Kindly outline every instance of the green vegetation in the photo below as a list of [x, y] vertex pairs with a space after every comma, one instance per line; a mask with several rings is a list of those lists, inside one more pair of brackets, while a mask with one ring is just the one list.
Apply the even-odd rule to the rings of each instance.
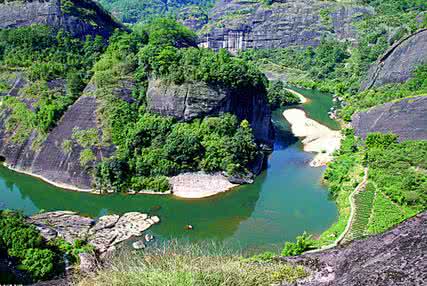
[[350, 121], [351, 117], [354, 112], [366, 109], [374, 106], [380, 104], [408, 97], [411, 97], [419, 95], [427, 95], [427, 64], [419, 66], [413, 73], [413, 77], [403, 84], [392, 84], [386, 85], [376, 88], [372, 88], [353, 95], [346, 95], [344, 98], [347, 103], [340, 111], [340, 116], [345, 120]]
[[92, 248], [88, 246], [84, 241], [77, 241], [72, 245], [60, 239], [47, 242], [43, 239], [39, 232], [34, 226], [27, 223], [24, 216], [15, 212], [5, 210], [0, 212], [0, 252], [5, 252], [9, 256], [16, 259], [19, 264], [19, 269], [28, 272], [35, 281], [50, 278], [57, 274], [61, 273], [64, 269], [63, 255], [65, 255], [73, 262], [77, 262], [79, 253], [92, 251]]
[[86, 41], [71, 38], [62, 31], [56, 33], [44, 26], [31, 26], [14, 29], [5, 29], [0, 31], [0, 62], [2, 78], [3, 74], [12, 73], [15, 78], [2, 81], [11, 88], [16, 80], [27, 80], [31, 82], [20, 92], [19, 97], [8, 96], [4, 98], [3, 104], [0, 109], [8, 109], [11, 113], [6, 122], [6, 129], [13, 133], [12, 140], [18, 143], [24, 142], [35, 129], [41, 140], [56, 123], [65, 111], [78, 97], [91, 76], [90, 69], [103, 51], [104, 45], [101, 37], [87, 37]]
[[240, 253], [235, 253], [216, 247], [192, 244], [185, 245], [172, 243], [163, 247], [147, 249], [144, 253], [121, 253], [115, 257], [111, 267], [102, 270], [94, 277], [83, 278], [78, 285], [82, 286], [101, 285], [156, 285], [178, 285], [183, 286], [202, 285], [259, 286], [285, 282], [291, 283], [307, 275], [302, 266], [291, 266], [277, 260], [250, 261], [246, 259], [242, 259]]
[[[426, 191], [427, 175], [425, 171], [427, 164], [427, 141], [408, 141], [397, 144], [397, 137], [390, 134], [373, 133], [368, 135], [364, 146], [356, 142], [351, 132], [347, 131], [346, 137], [343, 142], [343, 147], [335, 156], [335, 160], [329, 165], [324, 176], [330, 187], [331, 194], [336, 198], [340, 213], [339, 221], [321, 236], [320, 245], [331, 242], [327, 239], [331, 232], [336, 231], [331, 238], [335, 238], [344, 230], [348, 217], [348, 211], [349, 203], [342, 203], [348, 200], [348, 196], [358, 184], [362, 175], [361, 171], [361, 164], [369, 167], [369, 180], [366, 188], [355, 196], [356, 211], [349, 238], [359, 238], [369, 234], [381, 233], [427, 208], [427, 195]], [[346, 199], [343, 202], [340, 198]]]
[[283, 106], [296, 104], [300, 103], [300, 100], [297, 95], [294, 94], [287, 90], [284, 83], [281, 81], [273, 81], [269, 83], [269, 87], [267, 93], [268, 100], [270, 105], [272, 109], [275, 109]]
[[[101, 190], [167, 191], [169, 186], [165, 177], [185, 171], [203, 170], [209, 172], [224, 171], [230, 174], [240, 174], [248, 172], [247, 166], [255, 157], [258, 151], [248, 121], [239, 122], [235, 116], [227, 114], [221, 116], [193, 120], [192, 122], [178, 123], [174, 119], [148, 113], [145, 108], [145, 93], [149, 77], [177, 84], [199, 82], [231, 89], [235, 88], [257, 90], [265, 92], [265, 77], [252, 65], [232, 56], [224, 50], [217, 53], [193, 47], [195, 35], [186, 28], [169, 19], [158, 19], [148, 25], [139, 27], [132, 34], [118, 33], [111, 37], [108, 49], [94, 67], [94, 80], [97, 87], [96, 95], [101, 101], [100, 115], [103, 133], [101, 145], [112, 143], [118, 147], [115, 157], [100, 163], [95, 169], [96, 187]], [[116, 96], [115, 91], [122, 81], [136, 81], [132, 94], [136, 102], [129, 103]], [[94, 146], [94, 142], [91, 142], [85, 146]]]
[[195, 5], [204, 10], [206, 10], [211, 7], [214, 2], [213, 0], [174, 0], [170, 1], [154, 0], [99, 0], [99, 3], [114, 15], [118, 17], [123, 23], [147, 23], [158, 17], [175, 17], [180, 11], [184, 7]]
[[311, 238], [311, 236], [304, 232], [301, 236], [297, 236], [296, 240], [297, 240], [295, 243], [291, 242], [286, 242], [284, 247], [281, 253], [282, 256], [296, 256], [301, 254], [309, 250], [314, 248], [314, 242]]
[[[349, 120], [352, 113], [358, 110], [376, 105], [381, 103], [415, 94], [426, 94], [425, 86], [415, 86], [410, 83], [400, 87], [395, 85], [367, 91], [363, 93], [358, 93], [361, 81], [366, 76], [369, 66], [374, 62], [394, 43], [425, 25], [416, 20], [420, 12], [425, 11], [426, 4], [422, 1], [366, 0], [361, 3], [373, 5], [376, 9], [376, 14], [371, 16], [365, 15], [355, 22], [358, 33], [357, 37], [358, 45], [336, 40], [332, 32], [324, 36], [317, 48], [310, 47], [304, 48], [292, 47], [280, 49], [256, 50], [249, 50], [242, 52], [240, 56], [259, 65], [265, 70], [281, 73], [285, 73], [289, 84], [329, 92], [340, 96], [349, 104], [344, 108], [342, 116], [345, 120]], [[321, 9], [320, 14], [321, 22], [330, 31], [330, 9]], [[420, 67], [419, 73], [425, 72], [425, 67]]]

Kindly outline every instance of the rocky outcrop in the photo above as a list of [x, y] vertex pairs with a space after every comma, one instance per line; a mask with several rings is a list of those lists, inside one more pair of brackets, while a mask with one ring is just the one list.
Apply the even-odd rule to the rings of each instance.
[[166, 116], [171, 116], [184, 121], [208, 115], [217, 115], [223, 113], [233, 113], [241, 120], [245, 119], [249, 121], [253, 130], [255, 138], [259, 141], [270, 144], [273, 138], [273, 132], [271, 120], [271, 111], [268, 105], [265, 94], [259, 91], [242, 89], [236, 90], [227, 89], [219, 86], [213, 86], [202, 82], [194, 83], [185, 83], [181, 85], [177, 85], [160, 80], [150, 80], [147, 93], [147, 106], [148, 110]]
[[403, 223], [391, 231], [359, 241], [354, 241], [348, 245], [317, 253], [308, 254], [293, 258], [282, 258], [287, 262], [305, 265], [311, 272], [310, 277], [293, 285], [317, 286], [327, 285], [329, 286], [340, 285], [352, 286], [367, 285], [385, 286], [396, 285], [408, 286], [413, 285], [425, 285], [427, 281], [427, 258], [427, 211], [413, 218]]
[[87, 35], [100, 35], [107, 39], [116, 28], [123, 28], [123, 26], [116, 21], [96, 3], [90, 0], [84, 0], [80, 1], [74, 0], [67, 1], [55, 0], [37, 0], [31, 1], [26, 0], [22, 1], [9, 1], [1, 2], [0, 7], [0, 29], [5, 28], [13, 28], [25, 26], [29, 26], [35, 24], [47, 25], [55, 29], [62, 29], [68, 32], [75, 37], [83, 38]]
[[403, 39], [395, 44], [370, 67], [367, 78], [361, 85], [361, 90], [363, 90], [379, 86], [390, 83], [401, 83], [406, 81], [411, 77], [412, 73], [420, 64], [427, 63], [427, 29], [422, 29]]
[[131, 212], [120, 215], [109, 215], [103, 216], [96, 220], [78, 215], [77, 213], [69, 211], [57, 211], [55, 212], [48, 212], [34, 215], [28, 218], [28, 222], [35, 225], [45, 239], [49, 241], [55, 238], [62, 238], [68, 242], [73, 244], [76, 239], [81, 239], [85, 240], [94, 247], [97, 253], [101, 254], [115, 250], [119, 244], [131, 238], [140, 236], [153, 225], [161, 221], [157, 216], [150, 217], [146, 214], [135, 212]]
[[339, 39], [356, 40], [356, 31], [352, 24], [354, 22], [365, 14], [373, 14], [373, 9], [368, 7], [315, 0], [283, 0], [275, 1], [270, 5], [266, 5], [259, 1], [231, 0], [223, 0], [218, 2], [209, 14], [209, 23], [201, 30], [200, 45], [215, 49], [225, 48], [232, 52], [252, 48], [280, 48], [292, 46], [315, 46], [320, 43], [322, 35], [331, 34]]
[[[89, 192], [93, 184], [92, 169], [101, 159], [110, 157], [115, 152], [115, 147], [106, 143], [89, 146], [84, 146], [73, 137], [77, 131], [87, 131], [93, 130], [98, 133], [97, 139], [98, 143], [102, 141], [103, 132], [99, 122], [97, 112], [101, 107], [102, 102], [96, 98], [94, 85], [89, 84], [80, 98], [69, 107], [53, 129], [49, 131], [47, 135], [38, 134], [37, 129], [32, 130], [27, 139], [18, 141], [13, 138], [20, 129], [6, 128], [11, 111], [6, 108], [0, 111], [0, 157], [4, 159], [7, 166], [17, 171], [30, 174], [39, 177], [48, 182], [64, 188]], [[33, 111], [34, 100], [28, 97], [24, 91], [30, 82], [21, 74], [17, 73], [10, 85], [11, 89], [7, 94], [17, 97], [21, 102], [25, 102], [28, 108]], [[64, 93], [66, 89], [64, 80], [55, 80], [48, 82], [49, 89]], [[81, 153], [86, 150], [93, 154], [93, 160], [86, 162], [81, 161]], [[129, 100], [128, 90], [119, 86], [117, 91], [124, 100]], [[131, 83], [127, 83], [128, 88], [132, 87]]]
[[187, 6], [189, 7], [184, 7], [180, 9], [178, 14], [177, 16], [177, 20], [186, 26], [194, 31], [198, 31], [199, 30], [205, 25], [208, 23], [208, 17], [207, 13], [203, 8], [196, 6]]
[[359, 112], [353, 115], [351, 123], [356, 135], [366, 139], [367, 134], [374, 132], [389, 133], [393, 133], [399, 136], [399, 141], [408, 140], [427, 140], [427, 96], [419, 96], [421, 97], [407, 98], [397, 102], [392, 102], [377, 106], [363, 112]]

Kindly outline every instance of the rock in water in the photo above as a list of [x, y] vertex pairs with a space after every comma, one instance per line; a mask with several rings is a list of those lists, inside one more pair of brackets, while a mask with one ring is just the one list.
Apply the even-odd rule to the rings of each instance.
[[144, 241], [140, 240], [138, 241], [137, 241], [133, 243], [132, 242], [132, 247], [137, 250], [140, 250], [145, 248], [147, 246], [144, 243]]
[[392, 102], [377, 106], [365, 111], [353, 114], [351, 126], [355, 129], [355, 134], [365, 139], [368, 134], [374, 132], [389, 133], [393, 133], [399, 136], [399, 141], [410, 140], [427, 140], [427, 97], [421, 96], [422, 97], [407, 98], [397, 102]]
[[150, 217], [146, 214], [135, 212], [126, 213], [121, 216], [117, 215], [109, 215], [101, 217], [96, 222], [92, 219], [81, 216], [74, 212], [64, 211], [50, 212], [35, 215], [29, 218], [28, 222], [36, 226], [46, 240], [51, 240], [58, 237], [64, 238], [67, 242], [72, 243], [77, 239], [86, 239], [88, 243], [95, 247], [96, 252], [100, 254], [113, 251], [118, 244], [131, 238], [143, 235], [144, 231], [151, 227], [151, 226], [160, 222], [160, 218], [156, 216]]

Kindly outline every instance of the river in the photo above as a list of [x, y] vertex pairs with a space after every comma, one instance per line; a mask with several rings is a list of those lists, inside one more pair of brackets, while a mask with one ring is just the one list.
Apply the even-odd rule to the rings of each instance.
[[[117, 194], [104, 196], [63, 190], [45, 183], [33, 177], [17, 173], [0, 166], [0, 209], [10, 209], [21, 210], [24, 214], [29, 215], [42, 211], [65, 210], [72, 210], [92, 217], [96, 217], [110, 213], [122, 213], [132, 211], [147, 212], [152, 215], [158, 215], [163, 221], [159, 224], [154, 226], [149, 230], [159, 239], [183, 239], [192, 241], [211, 240], [220, 241], [231, 247], [252, 251], [268, 250], [277, 251], [281, 249], [285, 241], [292, 240], [304, 231], [318, 235], [336, 221], [338, 215], [335, 203], [328, 198], [327, 188], [320, 183], [324, 168], [310, 168], [308, 164], [313, 155], [302, 151], [301, 141], [290, 133], [290, 127], [282, 116], [282, 110], [276, 110], [273, 114], [273, 120], [276, 131], [274, 150], [268, 161], [268, 168], [258, 176], [253, 184], [241, 186], [232, 191], [209, 198], [193, 200], [179, 199], [172, 196], [148, 195], [129, 195]], [[327, 113], [332, 105], [332, 97], [313, 91], [296, 89], [312, 101], [300, 107], [307, 112], [308, 116], [334, 129], [338, 128], [337, 123], [328, 118]], [[195, 228], [190, 231], [184, 229], [189, 223]]]

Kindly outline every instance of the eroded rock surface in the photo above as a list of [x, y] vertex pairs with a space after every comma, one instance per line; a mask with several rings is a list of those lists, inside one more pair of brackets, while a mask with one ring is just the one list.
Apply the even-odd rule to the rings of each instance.
[[230, 0], [217, 1], [215, 7], [209, 12], [209, 22], [201, 31], [200, 41], [202, 46], [216, 49], [225, 48], [232, 52], [252, 48], [280, 48], [292, 46], [317, 46], [320, 42], [322, 35], [330, 34], [339, 39], [345, 39], [356, 42], [356, 30], [352, 24], [366, 14], [373, 14], [373, 9], [369, 7], [314, 0], [275, 0], [270, 6], [258, 1]]
[[150, 217], [146, 214], [135, 212], [126, 213], [121, 216], [117, 215], [109, 215], [103, 216], [96, 220], [79, 215], [75, 212], [67, 211], [59, 211], [55, 212], [48, 212], [31, 216], [28, 220], [31, 224], [35, 225], [43, 237], [47, 240], [51, 240], [57, 237], [62, 238], [71, 244], [77, 239], [82, 239], [87, 240], [89, 244], [93, 245], [99, 254], [114, 250], [117, 245], [131, 238], [140, 236], [153, 225], [159, 223], [160, 219], [156, 216]]
[[241, 120], [245, 119], [249, 121], [253, 130], [256, 139], [262, 142], [271, 143], [273, 138], [273, 132], [271, 120], [271, 111], [267, 103], [265, 95], [258, 91], [244, 90], [231, 90], [216, 86], [212, 86], [202, 82], [196, 83], [185, 83], [181, 85], [177, 85], [159, 80], [150, 80], [147, 93], [147, 104], [150, 111], [167, 116], [172, 116], [180, 120], [190, 120], [194, 118], [209, 115], [216, 115], [229, 112], [234, 114]]
[[423, 96], [418, 97], [407, 98], [397, 102], [392, 102], [377, 106], [363, 112], [359, 112], [353, 115], [351, 124], [355, 130], [355, 134], [363, 138], [366, 138], [367, 134], [374, 132], [389, 133], [393, 133], [399, 136], [399, 141], [410, 140], [427, 140], [427, 97]]
[[47, 25], [55, 29], [62, 29], [68, 32], [73, 36], [83, 38], [87, 35], [100, 35], [106, 38], [117, 28], [123, 28], [122, 25], [114, 21], [109, 14], [94, 2], [90, 0], [81, 1], [73, 0], [69, 1], [73, 6], [68, 8], [64, 8], [63, 1], [57, 0], [41, 0], [29, 1], [26, 0], [22, 1], [9, 1], [1, 2], [0, 7], [0, 29], [5, 28], [13, 28], [25, 26], [29, 26], [35, 24]]
[[326, 285], [331, 286], [338, 285], [353, 286], [368, 285], [383, 286], [400, 285], [405, 286], [426, 285], [427, 281], [427, 211], [405, 222], [394, 229], [381, 235], [373, 236], [364, 240], [355, 241], [350, 244], [319, 253], [308, 254], [293, 258], [283, 258], [285, 261], [304, 265], [312, 272], [310, 278], [300, 281], [295, 285], [316, 286]]
[[395, 44], [381, 57], [378, 60], [369, 70], [367, 79], [361, 84], [361, 90], [379, 86], [390, 83], [400, 83], [404, 82], [410, 78], [413, 72], [419, 64], [427, 63], [427, 29], [422, 29], [417, 32], [403, 39]]

